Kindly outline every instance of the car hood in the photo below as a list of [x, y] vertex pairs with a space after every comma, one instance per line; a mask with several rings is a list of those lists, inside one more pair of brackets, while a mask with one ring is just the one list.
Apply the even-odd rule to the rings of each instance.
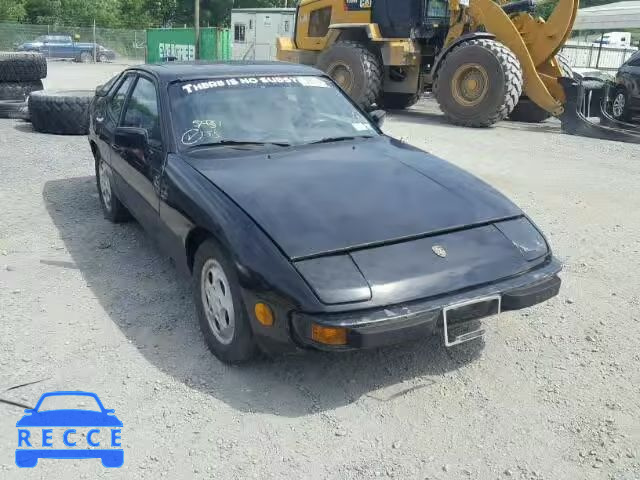
[[490, 186], [460, 169], [434, 156], [387, 137], [307, 146], [274, 151], [268, 156], [264, 153], [220, 158], [220, 149], [209, 150], [216, 155], [205, 158], [207, 150], [202, 149], [187, 160], [242, 208], [276, 243], [287, 256], [293, 260], [418, 237], [446, 231], [485, 224], [521, 215], [522, 211]]
[[110, 427], [115, 426], [122, 426], [122, 422], [114, 415], [110, 415], [102, 412], [82, 410], [53, 410], [49, 411], [34, 413], [25, 415], [17, 422], [16, 426], [32, 426], [39, 427], [43, 426], [60, 427], [73, 426], [77, 427], [100, 426]]

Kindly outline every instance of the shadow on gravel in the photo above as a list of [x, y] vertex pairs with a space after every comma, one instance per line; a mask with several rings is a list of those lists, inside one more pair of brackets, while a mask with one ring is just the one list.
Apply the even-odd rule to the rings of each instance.
[[[410, 110], [389, 111], [389, 118], [419, 125], [440, 125], [449, 126], [453, 128], [472, 128], [470, 127], [462, 127], [451, 124], [441, 112], [426, 111], [418, 107]], [[561, 134], [560, 123], [551, 119], [541, 123], [534, 123], [516, 122], [505, 120], [497, 124], [493, 127], [489, 127], [489, 131], [494, 128], [544, 133], [554, 133]]]
[[[176, 380], [218, 399], [241, 411], [261, 412], [290, 417], [333, 409], [353, 402], [364, 396], [379, 402], [389, 402], [416, 390], [433, 388], [438, 376], [478, 359], [484, 345], [482, 341], [474, 342], [447, 351], [435, 336], [412, 344], [379, 350], [336, 354], [313, 352], [256, 361], [248, 365], [232, 367], [221, 364], [206, 348], [198, 327], [188, 283], [159, 251], [136, 222], [114, 226], [102, 217], [93, 177], [80, 177], [46, 182], [43, 193], [46, 207], [74, 263], [56, 261], [42, 257], [41, 262], [61, 268], [77, 268], [111, 319], [148, 362]], [[153, 387], [147, 379], [139, 379], [141, 389]], [[124, 362], [116, 374], [125, 376], [127, 367]]]
[[15, 124], [14, 128], [19, 131], [25, 133], [37, 133], [33, 128], [32, 124], [29, 122], [23, 121]]
[[389, 118], [396, 120], [408, 122], [416, 124], [433, 125], [440, 125], [453, 126], [441, 112], [434, 112], [421, 110], [416, 108], [412, 110], [393, 110], [389, 111]]

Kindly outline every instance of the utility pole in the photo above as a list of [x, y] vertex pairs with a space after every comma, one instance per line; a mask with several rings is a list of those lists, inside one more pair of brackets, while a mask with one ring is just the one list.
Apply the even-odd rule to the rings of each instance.
[[194, 48], [195, 59], [198, 60], [200, 59], [200, 0], [195, 0], [194, 24], [195, 28], [195, 50]]
[[93, 61], [97, 63], [97, 52], [96, 33], [96, 22], [94, 17], [93, 22]]

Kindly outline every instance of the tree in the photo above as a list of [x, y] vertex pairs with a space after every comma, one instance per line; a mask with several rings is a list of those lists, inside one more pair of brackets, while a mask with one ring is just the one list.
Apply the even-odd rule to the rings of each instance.
[[61, 0], [26, 0], [24, 6], [26, 14], [25, 19], [26, 23], [35, 23], [42, 24], [55, 23], [60, 18]]
[[26, 13], [24, 6], [23, 0], [0, 0], [0, 21], [20, 21], [25, 17]]

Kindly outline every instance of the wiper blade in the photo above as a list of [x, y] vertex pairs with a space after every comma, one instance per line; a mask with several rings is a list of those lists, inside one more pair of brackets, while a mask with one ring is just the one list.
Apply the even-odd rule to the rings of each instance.
[[259, 146], [274, 145], [278, 146], [285, 147], [291, 146], [291, 144], [283, 142], [267, 142], [255, 141], [233, 140], [220, 140], [222, 141], [200, 143], [192, 146], [188, 148], [206, 147], [225, 146]]
[[362, 135], [364, 136], [347, 136], [327, 137], [317, 141], [311, 142], [311, 144], [329, 143], [342, 141], [353, 140], [363, 138], [372, 138], [372, 136], [366, 136]]

